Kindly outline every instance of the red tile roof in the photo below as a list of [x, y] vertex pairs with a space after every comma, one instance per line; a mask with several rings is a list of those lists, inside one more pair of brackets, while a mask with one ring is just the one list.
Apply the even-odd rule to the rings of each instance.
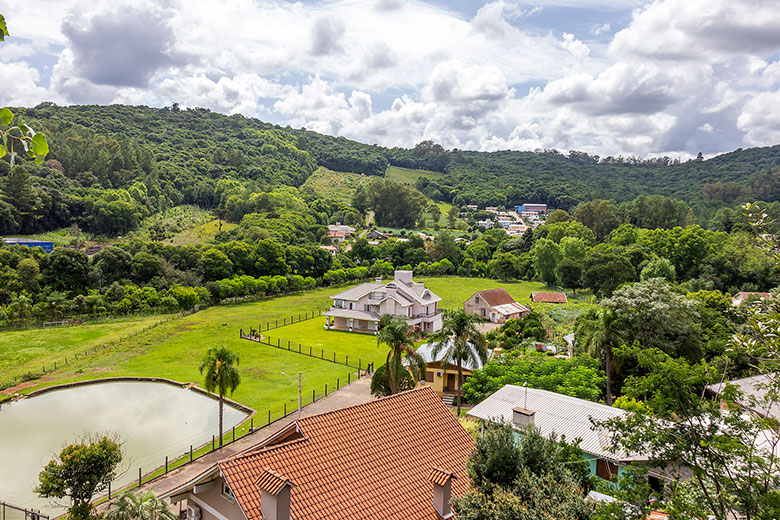
[[454, 475], [452, 490], [453, 496], [465, 493], [467, 485], [466, 461], [475, 444], [452, 413], [430, 387], [422, 387], [382, 399], [297, 420], [289, 428], [299, 430], [300, 434], [291, 438], [284, 431], [255, 450], [220, 462], [220, 468], [248, 520], [261, 520], [259, 479], [268, 469], [283, 476], [296, 486], [291, 490], [291, 516], [292, 520], [387, 518], [422, 519], [439, 519], [433, 507], [433, 486], [429, 479], [434, 469]]
[[566, 294], [562, 293], [550, 292], [532, 292], [532, 301], [539, 303], [567, 303], [567, 298]]
[[438, 485], [443, 486], [451, 479], [455, 479], [457, 478], [454, 473], [438, 468], [434, 468], [428, 476], [428, 480], [433, 483]]
[[275, 495], [286, 485], [291, 483], [288, 479], [267, 468], [258, 478], [255, 482], [255, 486], [271, 494]]
[[504, 288], [497, 288], [495, 289], [479, 291], [478, 293], [486, 302], [486, 303], [492, 307], [515, 302], [515, 301]]

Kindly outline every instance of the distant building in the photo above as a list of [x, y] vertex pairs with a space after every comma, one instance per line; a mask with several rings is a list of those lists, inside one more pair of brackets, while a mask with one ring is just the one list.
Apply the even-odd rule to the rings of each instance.
[[[744, 397], [737, 402], [741, 407], [748, 411], [761, 417], [771, 417], [780, 420], [780, 404], [769, 398], [770, 388], [777, 374], [763, 374], [745, 378], [712, 384], [705, 387], [705, 390], [716, 397], [725, 389], [727, 384], [736, 386], [742, 393]], [[755, 403], [750, 402], [750, 397], [755, 397], [757, 402]]]
[[537, 204], [527, 203], [522, 205], [516, 206], [515, 207], [516, 212], [521, 213], [525, 211], [531, 212], [535, 212], [545, 214], [547, 215], [548, 209], [546, 204]]
[[476, 222], [477, 225], [485, 228], [486, 229], [492, 229], [494, 225], [493, 221], [489, 219], [484, 219], [486, 220], [481, 220]]
[[16, 245], [29, 247], [31, 248], [36, 247], [40, 247], [47, 253], [51, 253], [54, 247], [53, 242], [49, 241], [44, 241], [32, 239], [20, 238], [2, 238], [6, 245]]
[[469, 204], [465, 207], [469, 210], [470, 210], [474, 211], [478, 209], [478, 205], [474, 204]]
[[771, 294], [767, 292], [740, 292], [732, 297], [732, 306], [739, 306], [746, 301], [751, 298], [757, 298], [763, 300], [767, 300], [772, 298]]
[[438, 332], [442, 326], [442, 312], [437, 305], [441, 298], [436, 295], [421, 282], [413, 282], [413, 272], [397, 270], [392, 281], [383, 285], [381, 278], [372, 283], [364, 283], [331, 296], [334, 303], [330, 310], [325, 312], [327, 329], [376, 334], [378, 330], [379, 321], [382, 315], [388, 314], [394, 317], [403, 316], [413, 328], [426, 333]]
[[520, 318], [530, 313], [529, 309], [514, 300], [504, 288], [498, 288], [494, 289], [479, 291], [466, 300], [464, 304], [464, 308], [467, 313], [479, 316], [487, 319], [493, 323], [504, 324], [507, 320]]
[[318, 247], [326, 251], [333, 256], [335, 256], [338, 250], [336, 247], [332, 246], [326, 246], [322, 245]]
[[490, 206], [489, 206], [485, 208], [485, 211], [489, 213], [498, 213], [498, 207]]
[[371, 230], [364, 236], [368, 240], [387, 240], [388, 236], [376, 230]]
[[552, 292], [532, 292], [531, 298], [533, 302], [538, 303], [566, 303], [568, 302], [566, 294], [562, 293]]
[[352, 235], [355, 231], [355, 228], [347, 225], [342, 225], [339, 221], [334, 225], [329, 225], [328, 227], [329, 231], [340, 232], [344, 233], [348, 237]]

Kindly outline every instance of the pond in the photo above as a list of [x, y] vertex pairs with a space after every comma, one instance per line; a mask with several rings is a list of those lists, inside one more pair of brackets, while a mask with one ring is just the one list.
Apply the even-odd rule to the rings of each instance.
[[[138, 478], [138, 467], [145, 473], [164, 464], [166, 455], [172, 460], [189, 451], [190, 444], [196, 447], [211, 440], [218, 428], [218, 402], [197, 392], [163, 383], [151, 382], [106, 382], [54, 391], [16, 402], [3, 404], [0, 410], [0, 500], [22, 507], [38, 509], [45, 514], [61, 514], [63, 510], [38, 497], [33, 491], [38, 482], [38, 473], [64, 446], [88, 435], [108, 432], [118, 435], [123, 444], [124, 458], [120, 468], [125, 472], [111, 485], [114, 490]], [[226, 405], [224, 409], [224, 430], [228, 431], [247, 417], [246, 413]]]

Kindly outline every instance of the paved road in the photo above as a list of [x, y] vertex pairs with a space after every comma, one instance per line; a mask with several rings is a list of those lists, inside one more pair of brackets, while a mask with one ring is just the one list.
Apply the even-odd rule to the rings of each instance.
[[[158, 495], [182, 484], [195, 477], [218, 461], [244, 451], [274, 434], [295, 420], [298, 416], [292, 415], [284, 419], [243, 437], [233, 443], [190, 463], [173, 470], [167, 474], [150, 481], [141, 486], [140, 492], [152, 490]], [[374, 399], [370, 394], [370, 376], [365, 376], [349, 385], [340, 389], [317, 401], [304, 406], [302, 410], [302, 416], [314, 415], [344, 407], [363, 403]], [[97, 509], [101, 512], [105, 510], [105, 505], [100, 505]], [[133, 488], [133, 492], [139, 492], [139, 488]]]

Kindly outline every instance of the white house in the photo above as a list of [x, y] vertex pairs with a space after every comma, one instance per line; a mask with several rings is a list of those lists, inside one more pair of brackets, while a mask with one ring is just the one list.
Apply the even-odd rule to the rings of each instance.
[[334, 305], [326, 313], [326, 329], [368, 333], [377, 333], [380, 317], [386, 313], [394, 317], [403, 316], [411, 326], [425, 333], [438, 332], [442, 326], [442, 311], [437, 307], [441, 298], [425, 287], [423, 283], [413, 281], [413, 271], [400, 271], [395, 271], [394, 278], [391, 282], [383, 284], [381, 278], [377, 278], [374, 283], [364, 283], [331, 296]]

